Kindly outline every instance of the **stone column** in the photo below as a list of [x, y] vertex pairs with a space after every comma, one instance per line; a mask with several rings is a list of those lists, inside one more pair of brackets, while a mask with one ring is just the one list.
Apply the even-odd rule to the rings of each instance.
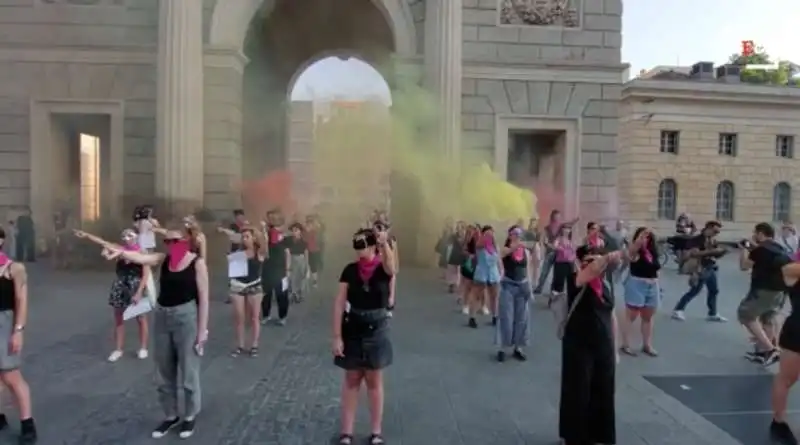
[[425, 49], [426, 81], [427, 87], [434, 91], [440, 115], [439, 124], [439, 140], [446, 157], [455, 162], [460, 163], [461, 143], [461, 103], [462, 81], [462, 0], [448, 0], [446, 1], [427, 1], [425, 20]]
[[155, 189], [157, 197], [178, 207], [185, 211], [202, 205], [204, 196], [203, 106], [204, 102], [202, 20], [202, 2], [195, 0], [161, 0], [159, 11], [158, 84], [157, 95], [157, 131]]

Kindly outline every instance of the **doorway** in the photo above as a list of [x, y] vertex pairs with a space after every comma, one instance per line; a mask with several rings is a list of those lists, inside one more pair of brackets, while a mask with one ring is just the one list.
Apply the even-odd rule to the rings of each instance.
[[52, 163], [49, 169], [53, 202], [52, 214], [55, 225], [79, 226], [99, 221], [102, 215], [110, 215], [111, 201], [107, 185], [111, 182], [110, 169], [111, 154], [110, 149], [111, 116], [106, 114], [53, 113], [50, 118], [52, 143], [51, 151]]

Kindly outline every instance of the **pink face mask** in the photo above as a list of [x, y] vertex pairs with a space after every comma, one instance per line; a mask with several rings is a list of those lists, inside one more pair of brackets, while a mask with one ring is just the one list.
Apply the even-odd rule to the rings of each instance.
[[4, 252], [0, 251], [0, 266], [3, 266], [9, 263], [10, 261], [10, 259]]
[[169, 268], [174, 270], [178, 268], [179, 265], [184, 258], [190, 251], [190, 244], [188, 240], [180, 239], [182, 240], [176, 240], [168, 244]]

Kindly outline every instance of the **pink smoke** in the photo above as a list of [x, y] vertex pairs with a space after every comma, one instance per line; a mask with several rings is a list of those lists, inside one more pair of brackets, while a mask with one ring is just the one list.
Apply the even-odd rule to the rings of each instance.
[[240, 187], [244, 207], [251, 213], [258, 215], [263, 215], [270, 209], [278, 207], [286, 214], [290, 214], [296, 212], [296, 204], [292, 198], [292, 179], [291, 174], [285, 171], [273, 171], [268, 173], [262, 178], [255, 180], [243, 182]]

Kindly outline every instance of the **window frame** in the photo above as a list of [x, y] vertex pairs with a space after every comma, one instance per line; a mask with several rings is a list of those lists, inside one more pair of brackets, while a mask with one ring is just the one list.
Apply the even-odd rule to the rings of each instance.
[[[724, 180], [717, 183], [715, 194], [715, 212], [716, 220], [721, 221], [728, 221], [732, 222], [735, 221], [736, 199], [736, 194], [735, 185], [732, 181]], [[720, 199], [723, 198], [721, 191], [728, 190], [730, 191], [730, 196], [726, 198], [729, 208], [720, 205], [726, 201]]]
[[[736, 157], [738, 154], [738, 133], [720, 133], [718, 141], [718, 154], [724, 156]], [[727, 144], [728, 140], [730, 140], [730, 144]], [[730, 152], [728, 152], [728, 148], [730, 148]]]
[[[779, 181], [773, 188], [773, 221], [776, 222], [784, 223], [791, 220], [792, 194], [792, 185], [785, 181]], [[781, 199], [782, 193], [786, 193], [785, 202]]]
[[[795, 139], [793, 135], [777, 135], [775, 141], [775, 153], [776, 157], [788, 159], [794, 159], [794, 145]], [[784, 155], [784, 149], [786, 152]]]
[[[657, 192], [657, 219], [673, 221], [677, 218], [677, 210], [678, 188], [677, 182], [672, 178], [666, 178], [659, 181]], [[671, 197], [667, 196], [671, 193]]]
[[[660, 137], [660, 141], [659, 152], [661, 153], [677, 155], [679, 151], [680, 147], [680, 131], [676, 130], [661, 130]], [[674, 136], [674, 141], [672, 141], [672, 150], [670, 150], [670, 138]]]

